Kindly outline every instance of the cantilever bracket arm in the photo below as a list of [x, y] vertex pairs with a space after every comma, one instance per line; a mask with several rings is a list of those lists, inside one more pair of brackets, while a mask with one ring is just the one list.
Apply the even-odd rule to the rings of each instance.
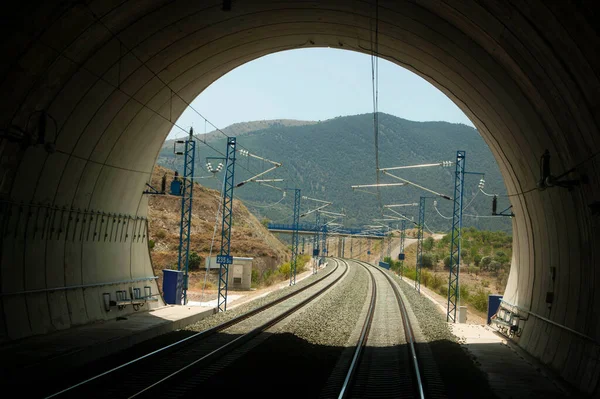
[[144, 189], [143, 194], [149, 194], [160, 195], [165, 194], [165, 193], [158, 190], [152, 186], [148, 183], [146, 183], [146, 186], [150, 188], [145, 190]]

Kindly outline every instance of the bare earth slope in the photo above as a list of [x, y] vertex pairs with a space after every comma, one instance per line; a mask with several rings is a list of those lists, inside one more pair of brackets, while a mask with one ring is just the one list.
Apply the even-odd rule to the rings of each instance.
[[[233, 200], [233, 221], [231, 247], [233, 256], [255, 257], [254, 267], [259, 270], [266, 268], [274, 268], [288, 260], [289, 256], [286, 246], [269, 232], [248, 210], [239, 200]], [[154, 271], [162, 279], [162, 269], [176, 268], [178, 257], [181, 208], [181, 198], [170, 195], [152, 195], [149, 201], [148, 217], [149, 221], [149, 239], [154, 242], [154, 247], [150, 250]], [[201, 257], [201, 270], [204, 266], [204, 261], [210, 253], [217, 211], [221, 201], [220, 192], [195, 184], [194, 187], [190, 253], [195, 252]], [[166, 173], [167, 177], [167, 194], [173, 177], [173, 171], [156, 165], [154, 170], [151, 185], [160, 190], [162, 176]], [[221, 220], [219, 216], [212, 252], [213, 256], [219, 253], [220, 248]], [[192, 275], [190, 279], [190, 290], [195, 283], [194, 278], [201, 277]]]

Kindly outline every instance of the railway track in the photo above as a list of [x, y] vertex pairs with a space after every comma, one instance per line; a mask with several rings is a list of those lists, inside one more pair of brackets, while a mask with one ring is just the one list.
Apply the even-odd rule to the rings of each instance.
[[[48, 397], [110, 397], [139, 398], [148, 397], [175, 398], [196, 396], [200, 393], [222, 392], [233, 385], [260, 381], [253, 369], [275, 364], [272, 374], [304, 376], [310, 382], [318, 385], [312, 392], [320, 392], [321, 397], [356, 398], [408, 397], [413, 398], [442, 397], [438, 391], [427, 391], [422, 376], [428, 377], [427, 367], [420, 363], [410, 319], [397, 285], [387, 273], [380, 269], [364, 262], [331, 258], [336, 267], [326, 277], [266, 305], [213, 328], [209, 329], [82, 382]], [[358, 307], [353, 320], [362, 320], [360, 328], [353, 321], [351, 329], [361, 329], [354, 348], [341, 347], [329, 365], [317, 363], [326, 357], [327, 345], [317, 345], [317, 355], [310, 358], [302, 367], [289, 359], [305, 356], [306, 342], [292, 333], [285, 337], [271, 333], [273, 327], [304, 307], [336, 285], [350, 270], [350, 262], [363, 267], [353, 271], [354, 275], [363, 268], [367, 273], [352, 287], [365, 287], [370, 280], [368, 305], [360, 305], [365, 311], [361, 313]], [[264, 392], [267, 398], [290, 386], [268, 379]], [[319, 374], [332, 375], [320, 382], [314, 378]], [[295, 392], [282, 392], [283, 396], [294, 396]], [[243, 388], [237, 388], [232, 391], [243, 392]], [[316, 292], [306, 291], [312, 286]], [[340, 288], [339, 293], [343, 296], [345, 291]], [[244, 376], [250, 370], [253, 376]], [[350, 278], [343, 285], [355, 280]], [[337, 312], [332, 306], [328, 311]]]
[[[187, 376], [195, 370], [202, 369], [209, 370], [208, 365], [217, 359], [226, 355], [236, 348], [258, 336], [261, 332], [297, 311], [332, 287], [347, 274], [349, 267], [345, 260], [333, 260], [336, 264], [333, 270], [324, 277], [278, 299], [224, 323], [171, 344], [59, 391], [46, 397], [50, 398], [83, 397], [153, 397], [160, 391], [160, 397], [178, 396], [185, 393], [185, 388], [194, 385]], [[317, 289], [314, 293], [308, 293], [311, 288]], [[182, 378], [186, 380], [185, 384], [179, 384]], [[324, 287], [314, 287], [320, 283]]]
[[364, 267], [370, 274], [372, 286], [370, 302], [356, 347], [337, 398], [377, 398], [390, 397], [425, 398], [424, 385], [421, 375], [421, 367], [418, 360], [413, 331], [407, 311], [397, 286], [390, 276], [382, 270], [365, 262], [354, 261]]

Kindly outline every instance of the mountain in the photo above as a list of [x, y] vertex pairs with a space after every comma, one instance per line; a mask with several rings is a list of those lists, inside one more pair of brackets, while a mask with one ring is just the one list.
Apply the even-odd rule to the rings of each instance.
[[[224, 137], [224, 135], [238, 137], [242, 136], [247, 133], [265, 129], [277, 127], [298, 126], [310, 125], [318, 122], [286, 119], [277, 119], [275, 120], [267, 120], [243, 122], [233, 124], [223, 129], [212, 131], [202, 135], [203, 140], [212, 141], [216, 139]], [[165, 144], [172, 146], [173, 140], [166, 140]]]
[[[351, 189], [352, 185], [376, 183], [376, 154], [372, 114], [362, 114], [295, 126], [274, 123], [254, 131], [245, 131], [238, 141], [238, 146], [267, 159], [283, 163], [282, 167], [264, 176], [264, 178], [284, 178], [285, 182], [276, 184], [282, 187], [297, 187], [303, 189], [301, 195], [334, 202], [327, 210], [339, 213], [343, 209], [346, 215], [344, 225], [351, 226], [378, 224], [372, 220], [381, 217], [381, 204], [419, 203], [419, 196], [432, 196], [432, 194], [412, 186], [380, 188], [380, 196]], [[498, 166], [488, 147], [476, 129], [465, 125], [442, 122], [416, 122], [381, 113], [379, 119], [378, 159], [380, 168], [456, 160], [456, 150], [466, 150], [466, 171], [485, 173], [485, 192], [502, 195], [506, 192]], [[234, 190], [236, 194], [256, 216], [281, 223], [290, 223], [293, 201], [291, 193], [284, 199], [279, 191], [252, 182]], [[467, 175], [465, 180], [464, 219], [463, 225], [484, 229], [511, 232], [511, 219], [506, 217], [491, 217], [491, 199], [478, 191], [479, 175]], [[391, 171], [396, 175], [435, 191], [452, 197], [454, 186], [454, 168], [430, 167]], [[205, 167], [205, 158], [209, 156], [222, 156], [226, 147], [224, 134], [214, 134], [197, 145], [196, 174], [203, 185], [219, 189], [222, 183], [222, 171], [211, 178]], [[436, 208], [432, 198], [426, 198], [425, 224], [430, 229], [443, 233], [451, 228], [452, 202], [438, 197]], [[248, 178], [271, 167], [269, 163], [242, 156], [238, 153], [236, 164], [236, 183]], [[159, 155], [158, 164], [182, 170], [182, 157], [175, 158], [172, 145], [166, 143]], [[395, 208], [417, 220], [419, 207]], [[319, 203], [303, 199], [302, 212], [315, 208]], [[504, 199], [499, 197], [498, 210], [502, 210], [511, 205]], [[380, 176], [380, 183], [393, 183], [399, 181], [387, 176]], [[315, 221], [312, 215], [307, 217], [309, 222]], [[375, 189], [365, 189], [376, 193]]]

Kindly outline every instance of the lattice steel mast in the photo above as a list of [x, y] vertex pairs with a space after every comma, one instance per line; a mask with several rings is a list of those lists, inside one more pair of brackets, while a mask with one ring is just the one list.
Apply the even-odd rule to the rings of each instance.
[[217, 263], [220, 264], [219, 273], [218, 312], [226, 311], [227, 304], [228, 278], [229, 265], [233, 263], [233, 259], [230, 254], [231, 244], [232, 211], [234, 182], [236, 153], [236, 137], [228, 137], [227, 142], [225, 173], [223, 189], [223, 200], [222, 205], [223, 213], [221, 235], [221, 247], [220, 254], [217, 258]]
[[[190, 237], [192, 218], [193, 192], [194, 165], [195, 163], [195, 141], [193, 137], [193, 128], [190, 128], [189, 137], [186, 141], [177, 141], [176, 143], [184, 143], [184, 171], [183, 180], [180, 224], [180, 234], [178, 258], [178, 271], [184, 270], [183, 297], [183, 304], [187, 304], [188, 274]], [[176, 155], [181, 155], [182, 153], [176, 151]]]
[[457, 151], [457, 156], [455, 174], [455, 181], [453, 207], [453, 214], [452, 233], [450, 247], [449, 283], [448, 294], [447, 317], [447, 321], [456, 322], [456, 310], [460, 302], [459, 277], [461, 241], [462, 235], [463, 194], [464, 188], [465, 161], [466, 151]]
[[419, 204], [419, 212], [417, 240], [416, 266], [415, 289], [420, 293], [421, 274], [421, 270], [423, 263], [422, 255], [423, 245], [423, 232], [425, 213], [425, 207], [426, 197], [421, 196]]
[[[293, 223], [292, 246], [292, 256], [290, 264], [291, 267], [290, 272], [290, 285], [295, 285], [296, 281], [296, 274], [298, 253], [299, 241], [299, 221], [300, 217], [301, 197], [301, 189], [294, 189], [294, 206]], [[304, 238], [303, 240], [303, 253], [304, 251]]]

